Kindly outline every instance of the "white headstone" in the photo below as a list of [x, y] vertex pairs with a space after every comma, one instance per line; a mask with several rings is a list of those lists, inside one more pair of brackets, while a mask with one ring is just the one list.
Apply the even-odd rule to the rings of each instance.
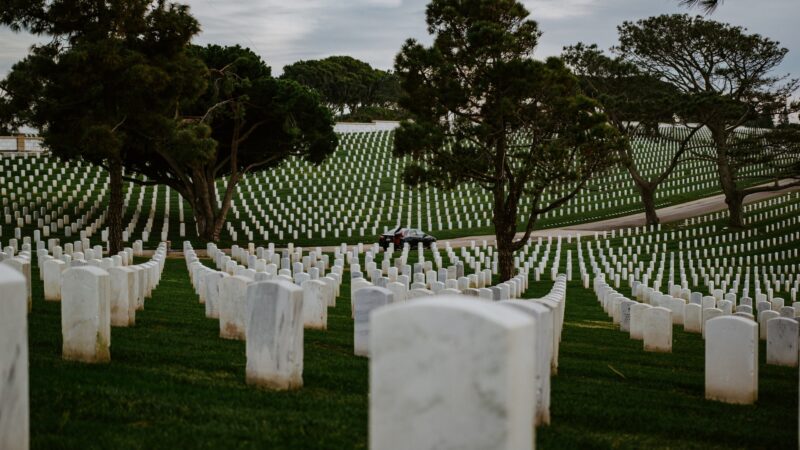
[[134, 271], [127, 267], [112, 267], [107, 270], [110, 278], [110, 304], [111, 326], [117, 326], [126, 327], [135, 325], [136, 302], [135, 295], [135, 289], [136, 275]]
[[704, 339], [706, 335], [706, 325], [708, 321], [712, 319], [723, 315], [722, 310], [715, 308], [703, 309], [703, 322], [702, 335]]
[[553, 312], [550, 308], [538, 303], [526, 300], [506, 300], [499, 303], [509, 306], [527, 314], [534, 320], [536, 336], [530, 347], [534, 351], [536, 378], [534, 425], [545, 425], [550, 423], [550, 371], [553, 348], [554, 331], [553, 326]]
[[672, 324], [671, 311], [663, 307], [652, 307], [644, 312], [644, 325], [643, 332], [644, 350], [654, 352], [672, 352]]
[[9, 266], [18, 271], [24, 276], [26, 283], [26, 294], [28, 309], [29, 313], [31, 311], [32, 303], [32, 290], [31, 267], [30, 260], [22, 257], [13, 257], [4, 260], [0, 263]]
[[248, 384], [279, 390], [296, 389], [302, 387], [303, 357], [303, 289], [290, 282], [281, 280], [272, 280], [249, 284], [247, 288], [247, 324], [246, 353], [247, 357], [246, 380]]
[[370, 367], [369, 448], [383, 450], [406, 449], [426, 450], [439, 449], [488, 449], [505, 450], [534, 448], [533, 410], [530, 401], [535, 395], [535, 364], [530, 346], [535, 339], [535, 323], [526, 315], [503, 306], [451, 296], [444, 296], [421, 301], [399, 302], [376, 311], [372, 320], [373, 331], [370, 337], [371, 358]]
[[407, 296], [408, 289], [404, 284], [396, 282], [388, 283], [387, 288], [389, 290], [394, 294], [394, 301], [397, 302], [406, 300]]
[[619, 304], [619, 319], [620, 331], [630, 333], [630, 329], [631, 309], [637, 302], [627, 299], [623, 299]]
[[798, 322], [792, 318], [779, 317], [774, 318], [769, 321], [767, 333], [766, 360], [767, 364], [779, 365], [793, 367], [798, 366]]
[[720, 316], [707, 321], [704, 326], [706, 344], [705, 349], [705, 398], [729, 403], [752, 404], [758, 399], [758, 325], [753, 321], [738, 316]]
[[66, 263], [57, 259], [50, 259], [44, 262], [43, 267], [44, 297], [47, 301], [61, 301], [61, 277], [62, 273], [67, 267]]
[[327, 312], [328, 306], [327, 289], [325, 283], [317, 279], [306, 280], [302, 285], [303, 295], [303, 302], [302, 319], [305, 328], [318, 329], [324, 330], [327, 329]]
[[27, 314], [28, 310], [26, 281], [23, 275], [14, 269], [0, 264], [0, 336], [0, 448], [11, 450], [27, 450], [29, 446], [29, 394]]
[[222, 280], [229, 276], [226, 272], [216, 271], [212, 271], [204, 276], [204, 282], [206, 291], [205, 300], [205, 316], [209, 318], [219, 318], [219, 311], [221, 300], [221, 294], [220, 290], [222, 286]]
[[638, 303], [631, 306], [630, 333], [630, 339], [642, 340], [643, 338], [645, 322], [644, 319], [644, 313], [653, 306], [643, 303]]
[[370, 318], [373, 311], [394, 301], [392, 292], [388, 289], [375, 286], [367, 286], [356, 291], [354, 302], [355, 308], [354, 339], [354, 354], [360, 356], [370, 356], [369, 342], [370, 328], [371, 330]]
[[768, 322], [773, 319], [781, 316], [777, 311], [767, 310], [762, 312], [758, 315], [759, 331], [759, 336], [762, 341], [767, 339], [769, 324]]
[[684, 306], [684, 332], [701, 333], [703, 324], [702, 317], [703, 310], [701, 305], [696, 303], [690, 303]]
[[220, 337], [228, 339], [235, 339], [242, 340], [246, 338], [247, 302], [247, 286], [252, 280], [242, 276], [235, 275], [223, 278], [220, 290], [219, 320], [220, 330]]
[[71, 268], [63, 272], [62, 287], [61, 317], [63, 342], [62, 349], [62, 357], [67, 360], [72, 360], [90, 363], [105, 362], [110, 361], [110, 282], [108, 273], [101, 268], [89, 266]]

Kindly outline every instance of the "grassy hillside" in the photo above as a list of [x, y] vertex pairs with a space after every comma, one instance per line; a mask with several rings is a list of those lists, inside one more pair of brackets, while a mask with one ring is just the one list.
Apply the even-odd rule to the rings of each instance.
[[[368, 360], [352, 355], [352, 324], [349, 307], [349, 280], [344, 283], [336, 308], [330, 310], [328, 331], [305, 331], [304, 388], [295, 392], [276, 393], [250, 388], [244, 383], [245, 343], [219, 339], [217, 321], [205, 318], [192, 290], [183, 260], [169, 259], [160, 285], [137, 318], [137, 327], [112, 329], [111, 364], [98, 366], [64, 362], [60, 358], [60, 304], [43, 301], [41, 282], [34, 283], [34, 305], [30, 320], [31, 434], [34, 449], [146, 448], [150, 449], [195, 448], [367, 448]], [[673, 354], [643, 353], [640, 343], [615, 330], [590, 292], [572, 282], [569, 287], [559, 370], [552, 387], [552, 426], [537, 429], [538, 448], [791, 448], [796, 442], [797, 370], [765, 365], [762, 344], [759, 401], [753, 406], [727, 405], [703, 400], [703, 343], [700, 337], [675, 329]], [[541, 296], [551, 287], [549, 282], [533, 283], [526, 296]]]

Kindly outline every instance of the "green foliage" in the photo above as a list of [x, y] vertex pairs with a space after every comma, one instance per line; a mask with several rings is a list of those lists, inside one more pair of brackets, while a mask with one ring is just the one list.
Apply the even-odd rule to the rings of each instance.
[[[7, 25], [53, 36], [52, 42], [34, 48], [30, 56], [16, 65], [8, 78], [1, 83], [0, 113], [8, 113], [0, 121], [10, 129], [27, 124], [40, 129], [51, 152], [66, 159], [78, 158], [110, 168], [113, 204], [108, 209], [118, 218], [121, 207], [121, 165], [129, 175], [146, 174], [149, 183], [169, 184], [190, 201], [206, 238], [214, 238], [224, 223], [232, 191], [242, 174], [275, 166], [294, 154], [316, 164], [334, 151], [337, 142], [330, 113], [323, 107], [315, 93], [291, 81], [272, 78], [270, 68], [252, 51], [236, 46], [188, 47], [189, 40], [200, 28], [185, 6], [149, 0], [99, 2], [85, 0], [24, 3], [14, 3], [12, 10], [1, 13], [0, 18]], [[217, 205], [215, 179], [231, 176], [220, 209]], [[140, 176], [129, 179], [142, 183]]]
[[63, 159], [81, 159], [110, 169], [110, 203], [108, 211], [109, 242], [112, 254], [121, 249], [122, 179], [123, 164], [133, 171], [154, 162], [147, 159], [153, 147], [173, 136], [179, 124], [174, 118], [179, 101], [197, 96], [204, 89], [203, 64], [185, 54], [185, 45], [199, 30], [199, 24], [189, 15], [187, 6], [151, 0], [83, 0], [13, 2], [0, 13], [0, 22], [16, 30], [24, 29], [51, 38], [49, 42], [33, 47], [29, 56], [15, 65], [7, 78], [0, 83], [0, 123], [11, 129], [25, 124], [39, 129], [49, 150]]
[[600, 103], [610, 122], [622, 133], [657, 135], [659, 123], [673, 123], [674, 115], [680, 111], [683, 96], [669, 84], [662, 81], [655, 77], [641, 72], [636, 65], [622, 59], [606, 55], [594, 44], [588, 45], [579, 43], [565, 48], [562, 57], [566, 64], [573, 70], [580, 81], [582, 92]]
[[311, 162], [320, 162], [335, 150], [337, 139], [333, 131], [333, 122], [329, 112], [321, 105], [316, 93], [292, 81], [273, 78], [269, 67], [252, 51], [238, 46], [228, 47], [210, 45], [206, 47], [194, 47], [191, 51], [209, 67], [209, 89], [198, 101], [185, 107], [184, 114], [191, 117], [202, 116], [201, 122], [210, 125], [218, 151], [216, 164], [231, 158], [231, 152], [237, 150], [237, 166], [228, 165], [217, 172], [217, 176], [224, 176], [235, 170], [247, 171], [264, 170], [279, 164], [289, 156], [299, 156]]
[[789, 111], [788, 107], [784, 107], [779, 114], [778, 125], [784, 127], [789, 125], [790, 124], [789, 117]]
[[[744, 28], [688, 15], [663, 15], [632, 22], [624, 22], [619, 28], [620, 45], [615, 50], [624, 60], [638, 66], [642, 71], [667, 83], [687, 97], [684, 108], [679, 114], [685, 123], [691, 122], [708, 128], [711, 133], [711, 145], [693, 148], [690, 153], [693, 158], [714, 162], [718, 169], [720, 184], [729, 207], [730, 227], [743, 228], [742, 201], [748, 194], [779, 189], [778, 185], [742, 188], [745, 168], [754, 164], [773, 165], [777, 170], [760, 180], [776, 182], [786, 177], [795, 179], [794, 185], [800, 185], [800, 172], [788, 173], [782, 168], [799, 166], [793, 162], [800, 160], [800, 150], [794, 145], [779, 148], [762, 142], [786, 142], [784, 135], [769, 136], [756, 133], [757, 138], [741, 140], [739, 127], [771, 119], [786, 108], [788, 100], [798, 87], [798, 81], [785, 75], [774, 75], [775, 69], [780, 65], [788, 51], [777, 42], [757, 34], [749, 34]], [[782, 158], [769, 164], [769, 159]], [[800, 140], [800, 135], [788, 141]]]
[[410, 118], [410, 115], [404, 110], [396, 108], [388, 108], [376, 106], [368, 106], [358, 108], [357, 112], [343, 115], [337, 117], [337, 121], [346, 122], [368, 122], [385, 120], [383, 121], [401, 121]]
[[[661, 183], [668, 178], [682, 160], [688, 148], [688, 143], [696, 132], [674, 133], [675, 127], [662, 129], [661, 124], [672, 124], [677, 116], [684, 114], [690, 98], [659, 78], [643, 72], [634, 64], [621, 58], [605, 55], [595, 44], [589, 45], [579, 43], [564, 49], [563, 59], [576, 73], [580, 80], [582, 92], [599, 102], [609, 121], [626, 139], [625, 145], [620, 146], [619, 156], [622, 164], [630, 174], [639, 191], [649, 225], [659, 224], [655, 201], [656, 191]], [[642, 174], [634, 159], [631, 144], [635, 135], [678, 142], [678, 149], [672, 156], [669, 164], [661, 171], [649, 177]]]
[[635, 65], [645, 73], [658, 78], [684, 93], [690, 94], [697, 99], [694, 110], [685, 113], [687, 119], [709, 122], [725, 122], [736, 125], [757, 118], [764, 114], [775, 114], [786, 105], [786, 99], [797, 87], [797, 80], [789, 79], [787, 75], [779, 76], [771, 74], [782, 62], [788, 50], [775, 41], [757, 34], [748, 34], [744, 28], [688, 15], [663, 15], [626, 23], [618, 27], [620, 44], [615, 50], [626, 61]]
[[[433, 45], [427, 48], [413, 40], [407, 41], [396, 58], [395, 66], [404, 92], [400, 104], [412, 114], [413, 121], [405, 121], [395, 135], [395, 155], [412, 159], [403, 175], [409, 184], [450, 188], [463, 183], [476, 183], [493, 193], [494, 221], [501, 257], [526, 240], [539, 214], [550, 210], [571, 199], [593, 175], [611, 166], [615, 161], [613, 149], [620, 144], [617, 134], [607, 123], [596, 102], [580, 94], [578, 81], [558, 58], [550, 58], [543, 62], [531, 58], [541, 32], [520, 3], [510, 0], [490, 2], [479, 0], [434, 0], [427, 8], [428, 31], [434, 35]], [[522, 240], [512, 242], [521, 202], [533, 205]], [[556, 186], [566, 188], [564, 197], [542, 204], [543, 194]]]
[[698, 7], [707, 13], [713, 13], [722, 2], [722, 0], [681, 0], [679, 4], [689, 7]]
[[343, 115], [348, 114], [351, 119], [364, 108], [372, 108], [373, 114], [382, 109], [389, 111], [396, 106], [399, 93], [399, 81], [395, 74], [378, 69], [374, 69], [367, 63], [348, 56], [333, 56], [320, 60], [300, 61], [284, 67], [282, 78], [293, 80], [318, 92], [325, 103], [332, 109]]
[[[191, 46], [187, 54], [203, 66], [203, 85], [207, 87], [199, 97], [187, 97], [174, 109], [175, 118], [169, 120], [177, 125], [168, 136], [149, 148], [149, 156], [133, 163], [137, 171], [146, 175], [155, 182], [171, 186], [190, 202], [202, 237], [207, 240], [217, 240], [227, 215], [234, 189], [243, 175], [276, 167], [293, 155], [318, 164], [335, 150], [337, 142], [330, 113], [321, 103], [317, 94], [293, 81], [273, 78], [269, 67], [250, 49], [234, 46], [209, 45], [205, 47]], [[227, 182], [220, 202], [214, 187], [216, 180], [227, 176]]]
[[198, 95], [204, 89], [203, 68], [199, 61], [186, 55], [183, 49], [185, 43], [200, 29], [185, 7], [162, 2], [141, 1], [110, 1], [98, 3], [91, 1], [34, 3], [5, 11], [4, 24], [54, 36], [51, 42], [33, 48], [29, 56], [15, 65], [0, 85], [5, 93], [2, 121], [16, 126], [27, 125], [40, 129], [48, 148], [55, 154], [68, 159], [79, 158], [102, 165], [111, 158], [138, 160], [149, 145], [173, 133], [176, 124], [171, 120], [179, 100]]

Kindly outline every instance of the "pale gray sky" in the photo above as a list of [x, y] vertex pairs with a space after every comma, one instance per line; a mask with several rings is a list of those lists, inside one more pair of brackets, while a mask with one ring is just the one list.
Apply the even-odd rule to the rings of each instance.
[[[392, 67], [394, 57], [405, 39], [412, 37], [429, 43], [424, 21], [424, 9], [429, 0], [186, 0], [204, 30], [196, 39], [197, 43], [239, 44], [252, 48], [264, 58], [277, 75], [284, 65], [303, 59], [315, 59], [333, 55], [349, 55], [366, 61], [379, 68], [387, 69]], [[626, 20], [634, 20], [664, 13], [697, 12], [688, 10], [678, 5], [678, 0], [523, 0], [543, 32], [537, 55], [543, 57], [559, 54], [563, 46], [580, 41], [599, 44], [604, 49], [616, 43], [616, 26]], [[800, 78], [800, 0], [727, 0], [711, 17], [717, 20], [739, 25], [779, 41], [790, 50], [780, 70]], [[15, 61], [23, 57], [34, 40], [31, 36], [11, 33], [7, 28], [0, 31], [0, 75], [4, 75]]]

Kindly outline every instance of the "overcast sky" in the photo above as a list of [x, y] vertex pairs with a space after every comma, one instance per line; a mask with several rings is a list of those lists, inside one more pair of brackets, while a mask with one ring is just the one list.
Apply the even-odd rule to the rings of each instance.
[[[411, 36], [426, 43], [430, 41], [425, 29], [424, 10], [428, 0], [186, 0], [204, 30], [196, 39], [197, 43], [239, 44], [252, 48], [264, 58], [277, 75], [284, 65], [303, 59], [315, 59], [333, 55], [349, 55], [366, 61], [379, 68], [388, 69], [392, 67], [394, 57], [404, 41]], [[604, 49], [616, 43], [616, 26], [623, 22], [665, 13], [688, 12], [675, 0], [524, 0], [543, 33], [536, 56], [540, 58], [560, 53], [562, 47], [580, 41], [599, 44]], [[717, 20], [739, 25], [778, 41], [791, 50], [779, 70], [800, 78], [800, 0], [726, 0], [712, 17]], [[34, 40], [31, 36], [2, 29], [0, 33], [0, 75], [4, 75], [15, 61], [23, 57]]]

